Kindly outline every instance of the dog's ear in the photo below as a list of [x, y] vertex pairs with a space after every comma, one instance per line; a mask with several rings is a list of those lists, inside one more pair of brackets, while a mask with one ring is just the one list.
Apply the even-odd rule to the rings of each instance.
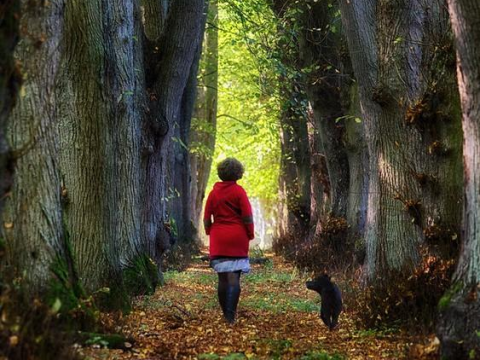
[[322, 274], [324, 276], [328, 278], [329, 281], [331, 278], [328, 273], [327, 269], [325, 268], [324, 267]]

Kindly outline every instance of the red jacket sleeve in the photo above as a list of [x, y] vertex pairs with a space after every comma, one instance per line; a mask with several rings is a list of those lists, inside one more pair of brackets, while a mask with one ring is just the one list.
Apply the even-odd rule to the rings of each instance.
[[239, 200], [241, 211], [242, 220], [245, 226], [247, 231], [247, 235], [250, 240], [254, 239], [255, 235], [254, 228], [252, 208], [246, 193], [244, 189], [240, 187], [239, 196]]
[[204, 211], [204, 219], [203, 217], [204, 228], [207, 236], [208, 234], [209, 236], [212, 223], [212, 217], [213, 213], [212, 204], [212, 193], [211, 191], [207, 199]]

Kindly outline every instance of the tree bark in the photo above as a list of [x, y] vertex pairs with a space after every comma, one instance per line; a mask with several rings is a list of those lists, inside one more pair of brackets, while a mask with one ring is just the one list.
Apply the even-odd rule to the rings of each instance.
[[[11, 261], [19, 272], [25, 270], [35, 289], [45, 289], [53, 259], [66, 262], [74, 268], [79, 280], [90, 294], [104, 287], [111, 288], [110, 307], [125, 306], [125, 286], [131, 275], [142, 276], [141, 262], [148, 267], [147, 255], [158, 261], [171, 240], [164, 222], [167, 216], [166, 194], [173, 177], [167, 178], [169, 142], [175, 124], [182, 118], [182, 132], [188, 133], [195, 83], [187, 83], [190, 73], [195, 74], [203, 21], [203, 0], [166, 2], [155, 4], [145, 0], [142, 5], [124, 0], [111, 3], [98, 0], [57, 2], [23, 2], [22, 42], [17, 51], [17, 59], [22, 61], [24, 70], [28, 77], [12, 116], [11, 136], [14, 152], [19, 154], [17, 181], [7, 204], [8, 210], [4, 218], [4, 232], [9, 243]], [[156, 24], [163, 30], [157, 33]]]
[[[350, 53], [355, 74], [358, 81], [362, 116], [368, 147], [368, 193], [365, 237], [366, 241], [366, 258], [364, 273], [367, 283], [378, 285], [391, 283], [392, 276], [407, 275], [411, 273], [420, 260], [420, 245], [424, 244], [424, 233], [429, 225], [453, 227], [458, 220], [458, 205], [460, 185], [458, 178], [459, 131], [456, 121], [440, 115], [454, 113], [455, 99], [443, 85], [451, 83], [453, 76], [448, 63], [434, 47], [443, 48], [449, 44], [446, 38], [447, 20], [441, 2], [435, 2], [429, 5], [416, 1], [382, 2], [371, 0], [362, 2], [341, 1], [342, 18], [346, 29]], [[448, 147], [448, 151], [430, 151], [436, 140]], [[440, 201], [432, 203], [435, 194], [448, 194]]]
[[299, 237], [304, 238], [309, 234], [311, 202], [311, 164], [308, 128], [307, 99], [301, 74], [297, 73], [296, 63], [300, 55], [299, 50], [293, 38], [289, 36], [290, 19], [284, 19], [291, 4], [290, 0], [276, 0], [271, 3], [272, 10], [279, 20], [286, 21], [277, 26], [279, 40], [277, 46], [279, 50], [279, 61], [283, 69], [279, 75], [280, 95], [282, 102], [282, 109], [280, 117], [281, 132], [280, 136], [281, 144], [281, 155], [279, 187], [281, 208], [279, 212], [280, 218], [278, 232], [279, 237], [290, 237], [294, 234]]
[[[285, 107], [281, 115], [281, 147], [280, 188], [280, 201], [287, 205], [283, 212], [281, 236], [296, 234], [300, 237], [304, 237], [308, 234], [310, 217], [310, 194], [311, 188], [310, 184], [311, 178], [309, 139], [308, 137], [307, 120], [305, 116], [297, 114], [293, 108], [289, 107], [288, 100], [286, 102]], [[290, 94], [285, 88], [283, 95], [287, 99], [291, 96], [295, 96], [298, 99], [301, 95], [293, 90]]]
[[20, 1], [16, 0], [9, 0], [0, 5], [0, 23], [2, 24], [0, 28], [0, 175], [0, 211], [1, 213], [4, 197], [10, 190], [12, 182], [12, 174], [14, 163], [12, 155], [7, 144], [6, 133], [8, 116], [14, 104], [21, 82], [21, 75], [19, 70], [15, 65], [13, 54], [19, 35]]
[[81, 283], [91, 292], [106, 286], [119, 291], [123, 289], [121, 271], [136, 255], [142, 252], [140, 233], [140, 177], [141, 131], [140, 122], [142, 98], [137, 92], [140, 81], [134, 70], [138, 66], [136, 32], [134, 19], [139, 8], [125, 1], [108, 4], [100, 1], [69, 1], [65, 7], [65, 45], [59, 94], [59, 110], [61, 138], [61, 163], [63, 184], [67, 199], [64, 206], [66, 223], [70, 233], [74, 257]]
[[305, 89], [309, 100], [312, 105], [316, 126], [315, 130], [321, 144], [325, 156], [330, 184], [330, 207], [325, 211], [332, 216], [339, 218], [346, 218], [348, 202], [349, 178], [349, 163], [343, 140], [345, 131], [344, 121], [338, 121], [344, 114], [345, 107], [342, 101], [342, 93], [349, 85], [350, 77], [343, 71], [344, 67], [342, 62], [349, 59], [341, 51], [348, 52], [341, 45], [343, 41], [340, 31], [331, 29], [335, 26], [334, 19], [338, 7], [327, 2], [309, 2], [304, 5], [300, 21], [302, 31], [299, 40], [299, 52], [303, 70], [307, 70]]
[[[169, 176], [170, 182], [174, 192], [173, 197], [170, 203], [170, 217], [175, 220], [176, 228], [179, 243], [194, 245], [192, 216], [191, 207], [192, 198], [191, 191], [191, 184], [192, 180], [191, 176], [192, 170], [190, 166], [190, 158], [189, 154], [190, 148], [187, 144], [191, 144], [190, 135], [191, 123], [197, 92], [197, 78], [200, 58], [202, 51], [202, 39], [204, 34], [206, 15], [201, 30], [197, 35], [197, 47], [190, 71], [190, 75], [183, 95], [177, 123], [175, 123], [173, 131], [171, 151], [171, 164]], [[205, 15], [208, 11], [206, 7]]]
[[217, 108], [218, 88], [218, 4], [217, 0], [211, 0], [209, 6], [207, 20], [207, 26], [204, 39], [204, 49], [200, 65], [199, 81], [194, 116], [192, 120], [192, 126], [190, 144], [191, 151], [190, 155], [191, 171], [191, 211], [193, 224], [197, 229], [201, 229], [200, 219], [207, 185], [211, 169], [216, 139]]
[[51, 265], [57, 257], [63, 257], [65, 253], [64, 235], [62, 222], [60, 176], [57, 166], [58, 160], [58, 133], [55, 126], [55, 90], [60, 61], [59, 48], [62, 34], [63, 12], [63, 0], [49, 2], [48, 6], [40, 2], [22, 1], [20, 10], [22, 15], [20, 20], [21, 40], [15, 51], [15, 61], [21, 64], [25, 78], [17, 101], [9, 119], [8, 139], [12, 149], [18, 158], [15, 165], [15, 180], [11, 191], [6, 198], [5, 210], [2, 219], [2, 232], [6, 240], [8, 264], [12, 266], [14, 276], [23, 277], [32, 293], [44, 288], [50, 278]]
[[464, 172], [464, 197], [462, 246], [456, 270], [454, 275], [452, 288], [445, 294], [440, 303], [440, 320], [438, 332], [441, 340], [441, 357], [456, 359], [465, 358], [476, 359], [480, 358], [480, 338], [478, 332], [480, 328], [480, 284], [480, 182], [478, 175], [480, 164], [480, 93], [479, 85], [480, 81], [480, 24], [478, 20], [480, 16], [480, 5], [477, 1], [467, 0], [449, 0], [448, 2], [455, 39], [457, 56], [457, 71], [463, 117], [462, 122], [464, 138], [463, 154]]
[[169, 196], [168, 171], [168, 148], [175, 125], [178, 121], [182, 100], [201, 39], [203, 21], [204, 1], [200, 0], [189, 1], [185, 0], [172, 2], [169, 10], [164, 33], [156, 46], [161, 52], [152, 52], [150, 57], [146, 58], [147, 64], [146, 81], [149, 97], [147, 124], [151, 131], [147, 137], [151, 153], [146, 162], [146, 190], [143, 221], [145, 228], [145, 236], [148, 244], [156, 244], [157, 259], [168, 247], [168, 237], [165, 231], [164, 223], [168, 221], [166, 200]]

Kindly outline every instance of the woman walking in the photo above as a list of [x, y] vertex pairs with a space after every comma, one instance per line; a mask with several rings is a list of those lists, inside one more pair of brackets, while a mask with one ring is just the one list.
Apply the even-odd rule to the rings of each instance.
[[218, 274], [218, 297], [225, 319], [231, 324], [235, 321], [236, 311], [240, 295], [240, 279], [241, 273], [247, 273], [250, 269], [248, 256], [249, 246], [249, 241], [254, 238], [254, 226], [251, 206], [245, 190], [235, 182], [243, 177], [244, 170], [243, 165], [237, 160], [233, 158], [227, 158], [218, 164], [217, 168], [218, 176], [222, 181], [215, 184], [207, 199], [204, 215], [204, 225], [206, 234], [210, 236], [210, 263], [212, 267]]

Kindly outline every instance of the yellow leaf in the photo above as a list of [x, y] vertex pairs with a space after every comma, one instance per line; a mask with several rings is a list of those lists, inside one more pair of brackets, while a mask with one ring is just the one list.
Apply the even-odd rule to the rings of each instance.
[[11, 336], [9, 339], [10, 344], [11, 346], [15, 346], [17, 345], [19, 341], [18, 336]]

